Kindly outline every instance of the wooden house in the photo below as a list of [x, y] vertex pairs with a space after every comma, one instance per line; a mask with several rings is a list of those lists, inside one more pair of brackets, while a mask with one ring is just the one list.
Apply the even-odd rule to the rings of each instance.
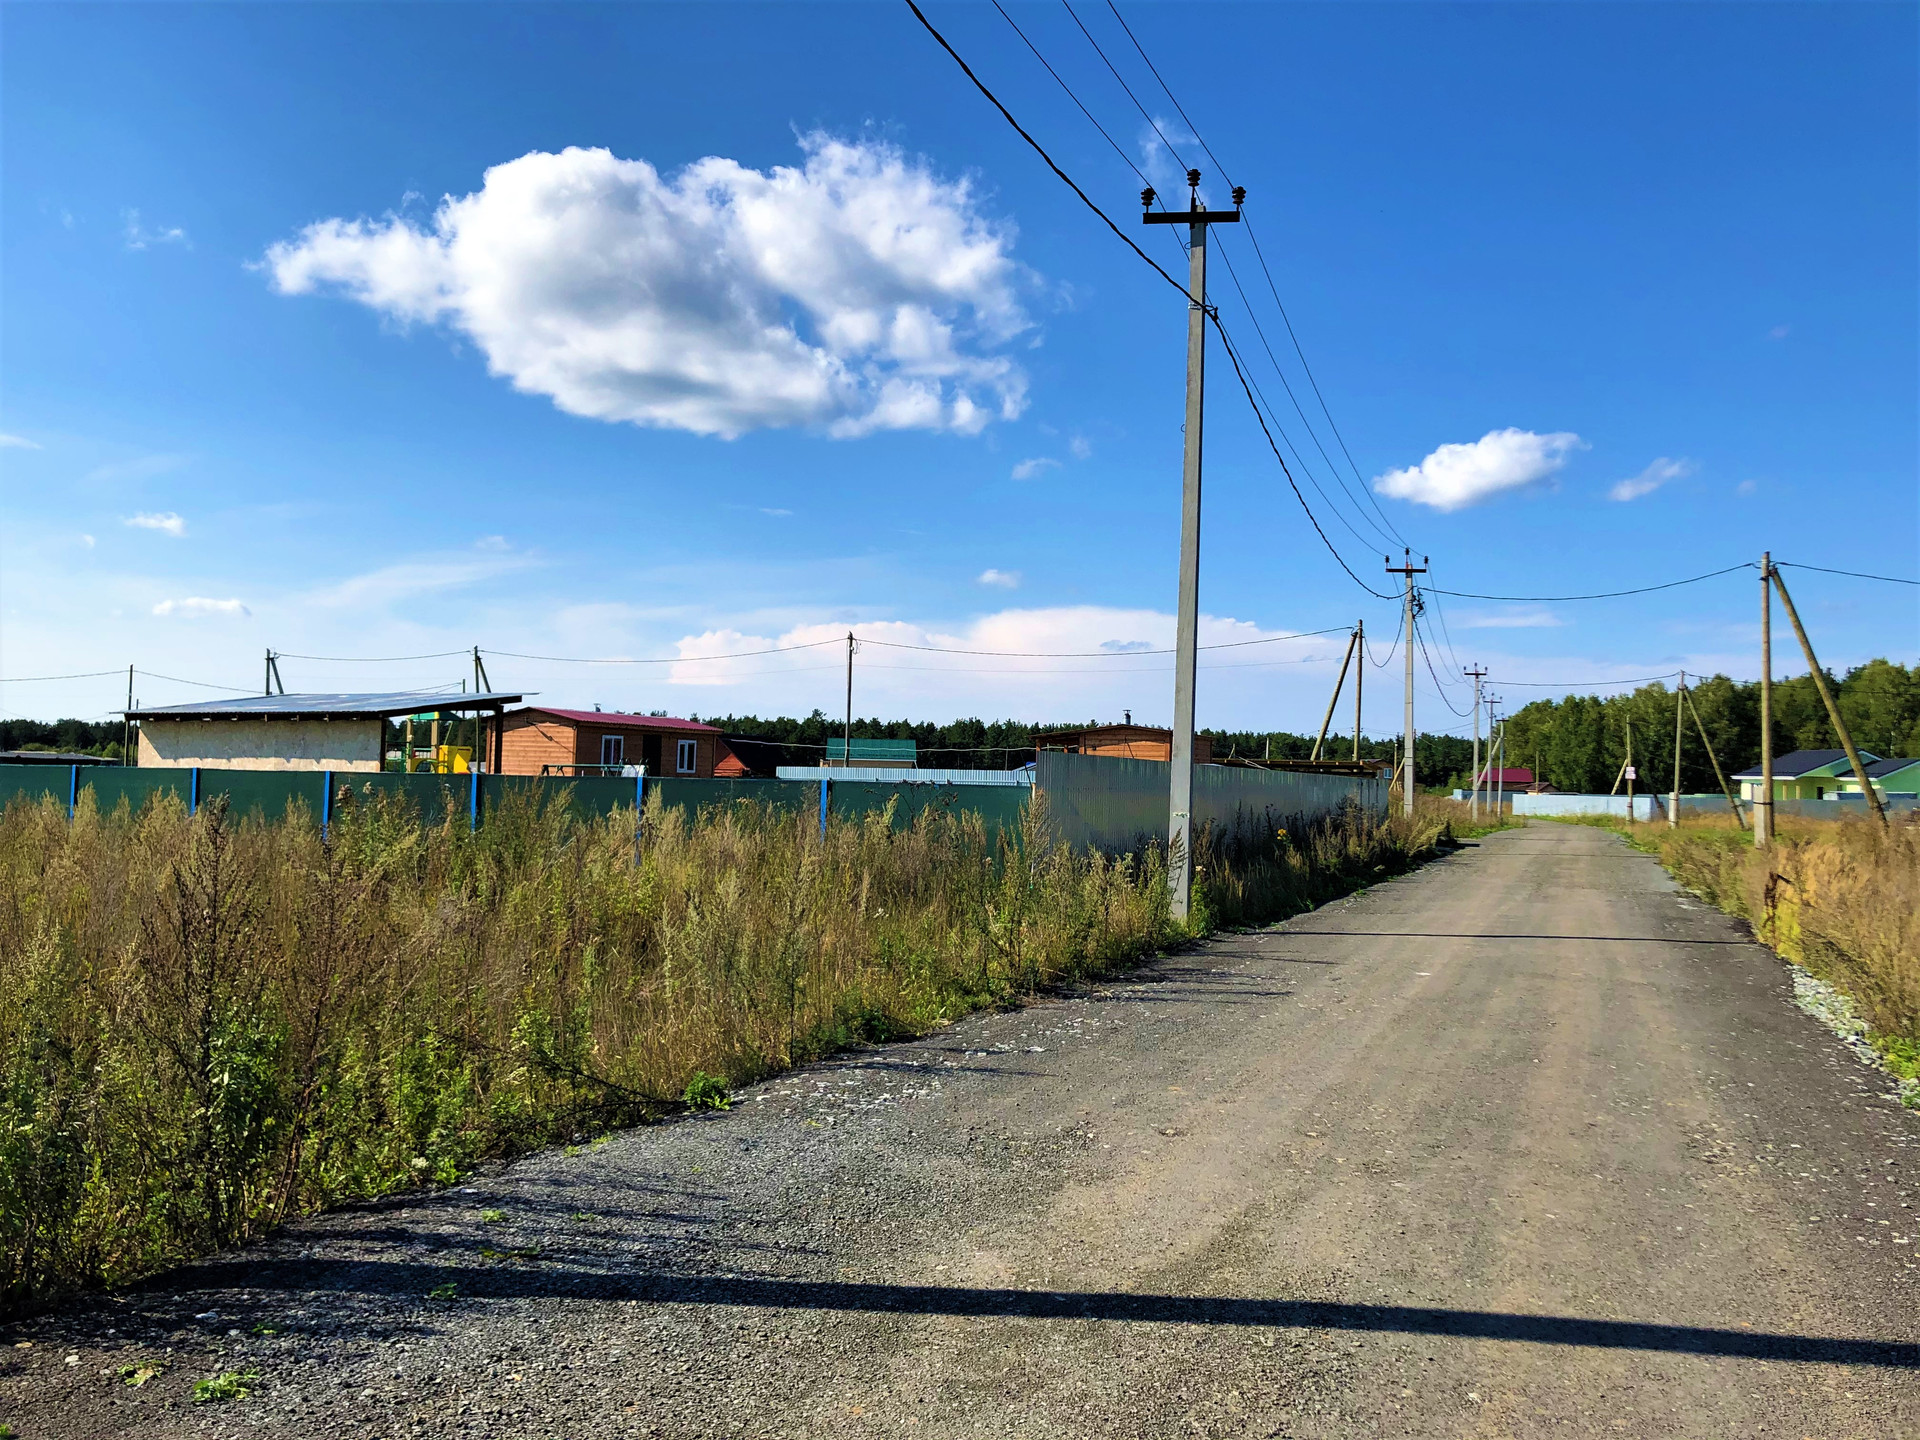
[[[1091, 726], [1080, 729], [1037, 733], [1033, 736], [1035, 749], [1166, 762], [1171, 759], [1172, 729], [1144, 726], [1127, 723]], [[1193, 763], [1204, 764], [1212, 762], [1211, 741], [1203, 735], [1195, 735]]]
[[649, 777], [711, 778], [726, 753], [719, 730], [714, 726], [678, 718], [599, 711], [531, 707], [507, 712], [501, 719], [500, 770], [503, 774], [618, 775], [632, 767], [642, 767]]

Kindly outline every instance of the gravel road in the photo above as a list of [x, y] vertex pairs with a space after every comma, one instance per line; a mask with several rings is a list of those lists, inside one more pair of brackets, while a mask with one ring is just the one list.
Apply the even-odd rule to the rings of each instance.
[[[1886, 1100], [1887, 1083], [1792, 1005], [1784, 966], [1610, 834], [1537, 823], [1275, 928], [1221, 938], [1098, 988], [797, 1072], [743, 1094], [736, 1107], [533, 1157], [460, 1189], [336, 1213], [112, 1301], [90, 1301], [6, 1330], [0, 1356], [0, 1416], [26, 1438], [115, 1436], [1469, 1436], [1920, 1436], [1920, 1117]], [[261, 1377], [243, 1399], [192, 1405], [194, 1380], [249, 1368]], [[143, 1365], [160, 1373], [136, 1389], [119, 1376]]]

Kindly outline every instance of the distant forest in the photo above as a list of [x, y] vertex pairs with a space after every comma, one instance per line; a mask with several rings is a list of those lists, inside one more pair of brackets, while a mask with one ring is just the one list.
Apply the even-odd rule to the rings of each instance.
[[[1531, 702], [1510, 714], [1506, 763], [1532, 769], [1561, 791], [1593, 793], [1608, 791], [1625, 757], [1628, 729], [1632, 732], [1635, 763], [1642, 788], [1671, 789], [1675, 696], [1667, 683], [1655, 683], [1612, 697], [1577, 696]], [[1920, 665], [1908, 667], [1877, 658], [1839, 677], [1828, 675], [1843, 716], [1860, 748], [1884, 758], [1920, 756]], [[1029, 762], [1034, 732], [1102, 722], [1066, 720], [1048, 725], [971, 718], [942, 723], [854, 719], [855, 739], [913, 739], [924, 767], [1003, 770]], [[1757, 763], [1759, 755], [1759, 684], [1716, 677], [1689, 682], [1690, 691], [1717, 757], [1728, 776]], [[784, 746], [784, 763], [818, 764], [828, 740], [842, 735], [844, 723], [817, 710], [805, 717], [707, 716], [726, 735]], [[0, 749], [40, 749], [119, 757], [122, 723], [63, 719], [52, 723], [0, 719]], [[1773, 684], [1774, 753], [1840, 746], [1809, 675]], [[1424, 732], [1416, 739], [1416, 770], [1424, 786], [1442, 789], [1465, 784], [1472, 768], [1470, 739]], [[1218, 758], [1306, 759], [1314, 737], [1286, 732], [1205, 730]], [[1690, 715], [1683, 742], [1681, 789], [1693, 793], [1711, 792], [1717, 784]], [[1363, 740], [1362, 758], [1393, 759], [1397, 752], [1397, 736]], [[1352, 756], [1351, 732], [1329, 736], [1324, 755], [1338, 760]]]

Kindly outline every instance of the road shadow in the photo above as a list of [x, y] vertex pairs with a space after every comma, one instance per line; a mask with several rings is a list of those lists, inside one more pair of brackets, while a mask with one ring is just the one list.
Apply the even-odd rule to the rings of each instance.
[[172, 1287], [237, 1287], [253, 1292], [289, 1291], [421, 1296], [444, 1281], [457, 1281], [463, 1299], [538, 1297], [692, 1305], [985, 1318], [1092, 1320], [1243, 1327], [1293, 1328], [1498, 1340], [1583, 1348], [1645, 1351], [1743, 1359], [1920, 1369], [1920, 1343], [1449, 1308], [1109, 1292], [1057, 1292], [795, 1280], [761, 1277], [595, 1272], [547, 1267], [456, 1267], [394, 1262], [280, 1262], [258, 1266], [229, 1261], [194, 1266], [170, 1279]]

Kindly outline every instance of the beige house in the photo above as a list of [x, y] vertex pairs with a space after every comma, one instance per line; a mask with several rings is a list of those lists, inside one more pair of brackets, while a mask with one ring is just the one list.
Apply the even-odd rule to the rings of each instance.
[[131, 710], [126, 714], [138, 727], [137, 764], [143, 767], [315, 772], [369, 772], [384, 769], [386, 722], [396, 718], [418, 715], [490, 714], [488, 770], [498, 770], [499, 716], [504, 707], [522, 700], [519, 694], [493, 693], [398, 692], [375, 694], [279, 694]]

